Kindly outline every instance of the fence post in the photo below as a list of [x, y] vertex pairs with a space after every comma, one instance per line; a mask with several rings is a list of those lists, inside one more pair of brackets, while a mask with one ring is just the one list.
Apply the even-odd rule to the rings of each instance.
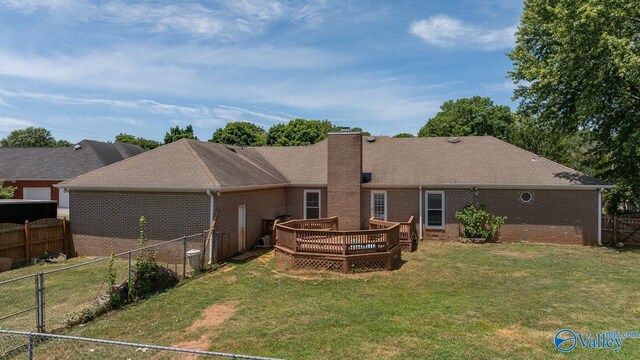
[[36, 287], [36, 309], [37, 331], [41, 333], [45, 332], [45, 308], [44, 285], [44, 275], [41, 271], [35, 275]]
[[132, 290], [131, 273], [132, 258], [131, 251], [129, 251], [128, 254], [128, 260], [127, 279], [127, 287], [128, 289], [127, 294], [127, 298], [130, 302], [131, 298]]
[[28, 360], [32, 360], [33, 358], [33, 335], [31, 334], [28, 335], [27, 350], [27, 358]]
[[182, 257], [183, 261], [182, 265], [183, 269], [182, 270], [183, 279], [186, 278], [186, 236], [183, 236], [182, 239]]
[[24, 225], [25, 241], [25, 255], [27, 264], [30, 265], [31, 259], [30, 255], [31, 251], [31, 236], [29, 222], [30, 221], [26, 220]]
[[210, 246], [214, 246], [213, 255], [213, 264], [215, 264], [217, 263], [218, 245], [217, 230], [215, 228], [213, 231], [211, 242], [212, 240], [212, 245]]
[[201, 269], [205, 269], [206, 249], [206, 244], [207, 230], [204, 230], [202, 234], [202, 243], [201, 262]]

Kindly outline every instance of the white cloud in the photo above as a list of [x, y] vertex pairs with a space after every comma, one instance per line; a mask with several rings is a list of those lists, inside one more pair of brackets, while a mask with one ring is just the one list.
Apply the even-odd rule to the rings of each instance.
[[232, 39], [244, 35], [249, 35], [262, 32], [265, 26], [284, 17], [288, 13], [297, 14], [297, 8], [280, 1], [266, 0], [247, 0], [225, 1], [207, 5], [190, 2], [156, 3], [120, 1], [93, 2], [81, 0], [0, 0], [0, 6], [28, 14], [38, 10], [48, 10], [65, 17], [70, 21], [98, 21], [148, 30], [152, 32], [171, 32], [188, 34], [194, 37]]
[[410, 32], [431, 45], [446, 48], [452, 48], [470, 46], [479, 48], [488, 51], [492, 50], [509, 48], [514, 46], [514, 36], [517, 26], [512, 26], [494, 29], [467, 23], [461, 20], [444, 15], [437, 15], [422, 20], [416, 21], [410, 24]]
[[503, 81], [505, 82], [495, 83], [481, 83], [482, 86], [486, 89], [490, 91], [497, 92], [514, 92], [512, 91], [516, 89], [516, 84], [515, 84], [511, 81]]

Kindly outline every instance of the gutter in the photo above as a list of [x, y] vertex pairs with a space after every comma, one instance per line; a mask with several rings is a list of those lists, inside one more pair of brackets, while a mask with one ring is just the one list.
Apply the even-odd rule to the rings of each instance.
[[72, 185], [60, 183], [58, 184], [52, 185], [57, 188], [66, 188], [70, 190], [89, 191], [128, 191], [151, 192], [205, 192], [209, 191], [222, 192], [245, 191], [266, 189], [279, 188], [284, 188], [288, 184], [276, 184], [254, 185], [235, 186], [225, 187], [195, 187], [173, 186], [107, 186], [85, 185]]
[[[206, 190], [206, 194], [210, 196], [210, 215], [209, 217], [210, 227], [213, 223], [214, 217], [215, 199], [214, 194], [210, 191], [212, 190]], [[212, 234], [212, 238], [210, 243], [209, 246], [209, 257], [208, 264], [211, 265], [213, 261], [213, 251], [214, 245], [213, 247], [214, 235], [216, 234]]]
[[423, 193], [422, 186], [419, 186], [419, 230], [420, 228], [419, 236], [419, 240], [422, 241], [423, 239], [423, 230], [424, 232], [423, 225]]
[[[468, 189], [472, 188], [483, 189], [516, 189], [518, 190], [527, 189], [536, 190], [534, 189], [545, 190], [596, 190], [611, 189], [615, 187], [614, 185], [576, 185], [564, 184], [552, 185], [530, 184], [425, 184], [418, 186], [430, 189]], [[361, 184], [362, 188], [369, 188], [373, 189], [378, 188], [390, 189], [391, 188], [416, 188], [417, 185], [401, 184], [366, 183], [368, 184]]]

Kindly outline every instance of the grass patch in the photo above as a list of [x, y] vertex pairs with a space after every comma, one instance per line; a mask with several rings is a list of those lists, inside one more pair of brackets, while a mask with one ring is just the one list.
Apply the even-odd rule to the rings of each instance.
[[[442, 242], [423, 242], [416, 253], [402, 255], [407, 262], [397, 271], [348, 275], [318, 272], [285, 270], [275, 266], [272, 252], [243, 264], [233, 264], [193, 280], [179, 287], [101, 317], [93, 322], [68, 331], [75, 335], [165, 345], [192, 343], [209, 350], [288, 358], [382, 358], [393, 359], [416, 358], [532, 358], [565, 357], [553, 347], [552, 338], [560, 328], [569, 328], [577, 332], [638, 331], [640, 322], [640, 253], [602, 248], [529, 244], [454, 244]], [[640, 350], [640, 338], [624, 341], [621, 351], [575, 349], [568, 357], [591, 358], [636, 358]], [[217, 318], [215, 308], [224, 309]]]

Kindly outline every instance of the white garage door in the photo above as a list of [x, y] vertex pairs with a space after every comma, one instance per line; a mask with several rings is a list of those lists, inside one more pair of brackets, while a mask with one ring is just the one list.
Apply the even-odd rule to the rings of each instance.
[[69, 206], [69, 193], [64, 191], [63, 189], [58, 189], [59, 193], [59, 198], [58, 207], [64, 208], [68, 208]]
[[51, 200], [51, 191], [49, 187], [24, 187], [23, 190], [23, 199], [34, 200]]

